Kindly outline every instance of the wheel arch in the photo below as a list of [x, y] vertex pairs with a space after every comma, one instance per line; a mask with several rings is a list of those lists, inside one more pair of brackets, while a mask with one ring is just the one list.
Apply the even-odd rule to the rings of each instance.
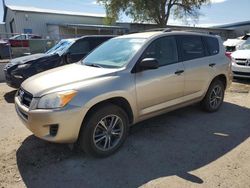
[[221, 75], [217, 75], [211, 82], [210, 85], [216, 80], [220, 80], [223, 84], [226, 90], [228, 84], [227, 81], [227, 77], [223, 74], [219, 74]]
[[87, 112], [83, 119], [83, 123], [87, 120], [94, 111], [101, 106], [103, 106], [107, 104], [113, 104], [119, 107], [124, 110], [128, 117], [129, 123], [129, 124], [133, 124], [134, 120], [134, 114], [130, 104], [127, 99], [126, 99], [123, 97], [113, 97], [102, 101], [100, 101], [91, 106]]

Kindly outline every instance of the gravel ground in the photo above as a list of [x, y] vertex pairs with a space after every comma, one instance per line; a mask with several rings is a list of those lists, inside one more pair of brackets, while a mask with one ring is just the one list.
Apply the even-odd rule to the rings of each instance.
[[226, 92], [225, 102], [220, 110], [216, 113], [211, 114], [203, 112], [195, 105], [166, 114], [140, 123], [133, 127], [126, 142], [119, 152], [107, 159], [97, 159], [86, 157], [84, 153], [71, 151], [67, 145], [52, 144], [36, 138], [22, 125], [17, 116], [14, 109], [13, 99], [15, 91], [4, 84], [0, 84], [0, 188], [7, 187], [82, 187], [86, 188], [97, 187], [111, 188], [116, 187], [132, 188], [137, 187], [201, 187], [233, 187], [250, 188], [250, 182], [250, 93], [250, 81], [233, 82], [232, 87]]

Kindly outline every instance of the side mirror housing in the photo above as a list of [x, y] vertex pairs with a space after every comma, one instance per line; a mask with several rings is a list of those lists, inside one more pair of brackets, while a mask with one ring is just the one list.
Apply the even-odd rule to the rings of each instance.
[[157, 69], [159, 67], [159, 63], [157, 59], [153, 58], [146, 58], [142, 60], [139, 64], [139, 68], [141, 71], [144, 70]]

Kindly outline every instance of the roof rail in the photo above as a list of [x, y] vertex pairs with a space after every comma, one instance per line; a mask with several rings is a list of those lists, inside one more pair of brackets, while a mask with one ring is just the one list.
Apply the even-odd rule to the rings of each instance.
[[216, 35], [216, 34], [210, 31], [208, 32], [209, 31], [204, 31], [190, 30], [183, 30], [186, 32], [190, 32], [202, 34], [215, 35]]
[[155, 29], [151, 29], [144, 31], [147, 32], [160, 31], [165, 32], [169, 32], [173, 31], [169, 28], [153, 28]]

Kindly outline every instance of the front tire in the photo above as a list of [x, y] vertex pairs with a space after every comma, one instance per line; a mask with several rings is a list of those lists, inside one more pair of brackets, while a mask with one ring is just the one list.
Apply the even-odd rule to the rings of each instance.
[[129, 125], [127, 114], [118, 106], [111, 104], [107, 104], [105, 105], [99, 106], [93, 111], [91, 113], [87, 119], [82, 126], [79, 139], [80, 148], [82, 149], [89, 155], [97, 157], [106, 157], [116, 152], [121, 146], [124, 142], [127, 136], [128, 130], [128, 123]]
[[214, 112], [218, 111], [222, 104], [224, 99], [225, 87], [225, 86], [222, 81], [217, 79], [218, 80], [214, 80], [210, 85], [205, 97], [204, 98], [201, 103], [202, 109], [208, 112]]

